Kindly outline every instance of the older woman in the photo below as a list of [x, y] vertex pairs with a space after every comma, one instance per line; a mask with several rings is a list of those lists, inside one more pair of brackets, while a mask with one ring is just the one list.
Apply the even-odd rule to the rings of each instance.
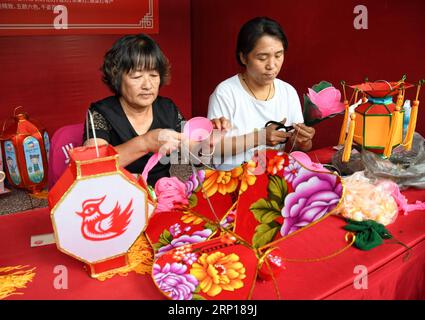
[[[89, 109], [93, 116], [96, 136], [98, 144], [104, 144], [108, 143], [114, 146], [118, 152], [120, 164], [133, 173], [141, 173], [147, 162], [154, 152], [168, 153], [178, 148], [181, 140], [181, 124], [184, 118], [176, 105], [169, 99], [158, 95], [160, 87], [167, 82], [169, 75], [169, 63], [156, 42], [148, 36], [143, 34], [125, 36], [119, 39], [105, 55], [103, 66], [103, 80], [110, 89], [114, 95], [91, 104]], [[149, 172], [148, 183], [153, 186], [160, 177], [169, 176], [170, 164], [159, 163]], [[91, 129], [85, 133], [85, 145], [95, 145]], [[221, 127], [222, 121], [216, 119], [212, 121]]]
[[[277, 146], [289, 140], [290, 148], [305, 151], [310, 151], [315, 130], [303, 124], [303, 118], [299, 98], [295, 89], [289, 84], [276, 78], [281, 69], [288, 46], [287, 38], [279, 24], [275, 21], [266, 17], [258, 17], [249, 21], [242, 26], [238, 35], [236, 53], [237, 62], [243, 67], [244, 71], [220, 83], [210, 97], [208, 113], [208, 118], [218, 118], [223, 116], [228, 119], [234, 128], [233, 135], [238, 136], [238, 140], [233, 143], [232, 154], [224, 160], [226, 164], [237, 165], [252, 157], [254, 148], [262, 144], [269, 146]], [[282, 123], [295, 129], [291, 132], [276, 130], [278, 126], [273, 124], [265, 128], [265, 124], [271, 120]], [[238, 149], [246, 152], [238, 154]]]

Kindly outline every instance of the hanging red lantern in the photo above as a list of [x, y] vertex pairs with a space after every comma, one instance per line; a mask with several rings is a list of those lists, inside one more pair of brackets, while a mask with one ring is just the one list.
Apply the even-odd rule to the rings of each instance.
[[0, 137], [2, 153], [5, 165], [5, 170], [7, 178], [10, 184], [15, 187], [25, 189], [34, 194], [40, 193], [47, 184], [48, 162], [48, 156], [50, 145], [48, 134], [44, 128], [37, 124], [34, 120], [30, 120], [28, 114], [24, 112], [16, 113], [19, 107], [15, 109], [15, 113], [13, 118], [14, 122], [8, 126], [4, 125]]

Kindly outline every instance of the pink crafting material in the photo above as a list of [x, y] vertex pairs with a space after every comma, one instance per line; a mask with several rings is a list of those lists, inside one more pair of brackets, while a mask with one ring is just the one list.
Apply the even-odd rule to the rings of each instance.
[[304, 167], [313, 171], [324, 171], [329, 172], [329, 170], [325, 168], [324, 167], [321, 163], [316, 163], [312, 162], [311, 158], [305, 153], [300, 151], [294, 151], [290, 153], [290, 157], [291, 156], [300, 163]]
[[183, 132], [186, 137], [191, 141], [198, 142], [204, 141], [209, 138], [213, 130], [213, 126], [210, 120], [206, 118], [202, 117], [194, 117], [187, 122], [184, 127]]
[[[186, 122], [183, 131], [184, 136], [190, 140], [190, 141], [199, 142], [203, 141], [209, 138], [213, 130], [213, 126], [210, 120], [206, 118], [202, 117], [195, 117]], [[159, 161], [163, 155], [160, 153], [154, 153], [148, 161], [142, 173], [142, 178], [147, 182], [147, 177], [150, 171]]]
[[385, 189], [391, 192], [391, 194], [394, 199], [395, 200], [400, 211], [402, 211], [404, 215], [407, 215], [409, 212], [417, 210], [425, 210], [425, 202], [418, 201], [417, 200], [415, 204], [409, 204], [406, 197], [403, 194], [402, 195], [398, 186], [395, 182], [387, 180], [380, 182], [385, 185]]

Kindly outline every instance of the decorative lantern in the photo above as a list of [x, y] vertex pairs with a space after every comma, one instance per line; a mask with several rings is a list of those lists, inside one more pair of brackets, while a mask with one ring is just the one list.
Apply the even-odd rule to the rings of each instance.
[[4, 185], [5, 174], [3, 170], [3, 164], [1, 148], [1, 143], [0, 145], [0, 194], [2, 194], [6, 192]]
[[155, 208], [154, 202], [149, 195], [145, 184], [140, 185], [134, 176], [118, 165], [118, 153], [113, 147], [104, 145], [99, 147], [80, 147], [70, 150], [70, 164], [51, 190], [48, 197], [56, 243], [59, 250], [85, 263], [91, 276], [95, 278], [100, 277], [107, 272], [128, 265], [128, 251], [146, 227], [148, 218]]
[[[345, 100], [345, 116], [343, 125], [341, 129], [339, 144], [344, 144], [343, 162], [348, 162], [353, 142], [365, 149], [378, 153], [382, 153], [385, 158], [390, 157], [393, 148], [401, 144], [408, 149], [413, 135], [408, 133], [403, 143], [403, 131], [405, 90], [414, 86], [404, 82], [405, 76], [399, 81], [395, 82], [379, 81], [363, 83], [351, 86], [355, 91], [353, 92], [355, 104], [350, 107], [345, 94], [345, 82], [343, 85]], [[410, 120], [409, 127], [409, 132], [414, 132], [414, 128], [416, 123], [417, 110], [419, 103], [418, 97], [421, 84], [419, 82], [413, 109], [416, 113]], [[357, 103], [357, 97], [359, 92], [365, 93], [363, 99]], [[393, 102], [393, 95], [397, 95], [396, 103]], [[354, 112], [349, 115], [351, 108], [354, 108]]]
[[0, 136], [4, 162], [5, 160], [5, 170], [7, 178], [11, 185], [20, 188], [26, 189], [32, 193], [37, 194], [46, 186], [47, 180], [48, 164], [49, 138], [45, 129], [29, 118], [28, 114], [23, 112], [14, 115], [14, 123], [8, 126], [4, 126], [3, 131]]

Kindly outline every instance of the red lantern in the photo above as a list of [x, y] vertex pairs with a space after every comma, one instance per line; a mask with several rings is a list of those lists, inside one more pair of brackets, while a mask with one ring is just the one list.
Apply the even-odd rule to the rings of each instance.
[[59, 250], [85, 263], [90, 276], [94, 278], [101, 278], [113, 270], [129, 265], [128, 252], [134, 243], [146, 227], [149, 215], [155, 210], [155, 203], [149, 195], [145, 184], [139, 184], [134, 176], [118, 165], [118, 155], [115, 149], [109, 145], [101, 145], [96, 152], [96, 147], [77, 147], [70, 151], [71, 162], [63, 174], [49, 192], [48, 198], [54, 232], [57, 246]]
[[14, 123], [6, 127], [4, 126], [2, 134], [0, 136], [1, 146], [5, 167], [6, 176], [11, 185], [20, 188], [26, 189], [32, 193], [38, 193], [46, 186], [47, 180], [48, 166], [49, 138], [46, 130], [37, 124], [31, 119], [30, 121], [28, 114], [23, 112], [14, 115]]
[[4, 184], [5, 174], [3, 170], [3, 164], [1, 148], [1, 143], [0, 145], [0, 195], [5, 193], [9, 190], [7, 190], [4, 188]]

